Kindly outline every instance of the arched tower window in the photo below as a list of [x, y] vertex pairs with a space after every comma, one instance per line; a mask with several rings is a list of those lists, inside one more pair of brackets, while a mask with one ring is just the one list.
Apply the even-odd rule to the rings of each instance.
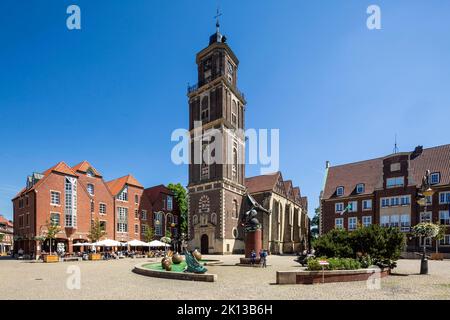
[[237, 104], [235, 100], [233, 100], [232, 105], [232, 109], [231, 120], [233, 125], [237, 126]]
[[209, 100], [207, 96], [204, 96], [201, 101], [201, 118], [202, 122], [208, 122], [209, 120]]
[[198, 216], [196, 215], [194, 215], [192, 219], [193, 223], [193, 225], [197, 225], [198, 223]]
[[214, 211], [211, 215], [211, 223], [215, 225], [217, 224], [217, 215]]

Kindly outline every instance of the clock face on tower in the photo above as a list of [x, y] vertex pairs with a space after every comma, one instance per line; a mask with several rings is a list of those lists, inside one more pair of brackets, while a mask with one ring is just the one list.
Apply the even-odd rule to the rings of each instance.
[[210, 201], [208, 196], [204, 195], [202, 195], [199, 201], [199, 212], [202, 213], [208, 213], [210, 210]]

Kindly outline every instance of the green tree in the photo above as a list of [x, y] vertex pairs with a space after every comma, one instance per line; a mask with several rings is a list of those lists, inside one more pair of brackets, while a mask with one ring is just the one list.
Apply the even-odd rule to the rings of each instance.
[[0, 233], [0, 242], [2, 242], [4, 238], [5, 235]]
[[154, 236], [154, 232], [153, 227], [152, 229], [149, 225], [145, 230], [144, 234], [144, 238], [145, 242], [151, 242], [153, 240]]
[[436, 225], [438, 226], [439, 230], [437, 234], [434, 238], [436, 242], [436, 253], [440, 252], [439, 251], [439, 241], [443, 239], [444, 239], [445, 235], [446, 235], [446, 231], [447, 227], [446, 225], [440, 223], [440, 220]]
[[92, 243], [98, 242], [99, 240], [107, 234], [106, 231], [97, 218], [96, 220], [92, 222], [89, 234], [88, 233], [88, 237]]
[[315, 214], [313, 218], [311, 220], [310, 230], [312, 238], [317, 238], [319, 234], [320, 218], [320, 208], [316, 208], [315, 210]]
[[179, 183], [175, 184], [171, 183], [167, 186], [174, 194], [176, 199], [180, 213], [180, 229], [182, 233], [187, 233], [188, 225], [188, 220], [187, 215], [188, 211], [187, 202], [187, 192], [185, 188]]
[[52, 243], [54, 239], [55, 239], [57, 234], [61, 229], [59, 225], [55, 222], [53, 220], [49, 221], [46, 221], [46, 223], [45, 225], [47, 229], [47, 231], [44, 238], [49, 240], [49, 246], [50, 256], [52, 253]]

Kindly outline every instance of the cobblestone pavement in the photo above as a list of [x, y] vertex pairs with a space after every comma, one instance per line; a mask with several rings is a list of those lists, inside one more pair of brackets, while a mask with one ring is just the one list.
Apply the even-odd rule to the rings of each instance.
[[[218, 281], [214, 283], [195, 282], [152, 278], [132, 273], [133, 266], [144, 261], [157, 261], [150, 259], [127, 259], [115, 261], [89, 261], [49, 264], [0, 259], [0, 299], [190, 299], [262, 299], [266, 300], [283, 299], [355, 299], [450, 299], [450, 260], [442, 261], [429, 261], [429, 275], [419, 275], [420, 260], [400, 260], [394, 274], [381, 280], [381, 288], [368, 290], [366, 282], [335, 283], [311, 285], [275, 285], [277, 270], [294, 270], [299, 267], [292, 256], [270, 256], [268, 261], [270, 265], [267, 269], [234, 266], [241, 256], [210, 256], [211, 259], [221, 259], [225, 264], [221, 266], [208, 266], [209, 273], [218, 274]], [[68, 266], [79, 266], [81, 273], [81, 288], [73, 290], [67, 288]]]

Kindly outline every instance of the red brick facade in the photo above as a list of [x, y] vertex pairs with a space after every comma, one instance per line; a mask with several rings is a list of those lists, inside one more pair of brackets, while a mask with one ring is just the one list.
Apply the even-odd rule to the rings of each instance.
[[[397, 227], [407, 234], [411, 227], [423, 221], [439, 222], [448, 225], [446, 237], [439, 244], [440, 252], [450, 252], [450, 221], [449, 217], [450, 205], [450, 144], [427, 149], [418, 146], [413, 152], [398, 153], [381, 158], [327, 168], [326, 184], [321, 196], [321, 218], [320, 233], [325, 233], [336, 227], [342, 227], [348, 230], [358, 224], [371, 223]], [[426, 206], [418, 204], [418, 194], [422, 179], [428, 169], [431, 174], [430, 181], [434, 194]], [[419, 240], [408, 238], [408, 251], [418, 250]], [[436, 241], [429, 241], [429, 248], [435, 250]], [[364, 205], [365, 199], [370, 201], [371, 205]], [[349, 205], [353, 202], [358, 205]], [[425, 213], [430, 212], [429, 216]]]
[[[159, 211], [160, 207], [157, 203], [149, 206], [150, 201], [144, 195], [144, 187], [133, 177], [129, 175], [106, 183], [101, 174], [87, 162], [85, 161], [71, 168], [62, 161], [42, 174], [34, 174], [28, 178], [28, 185], [13, 200], [14, 220], [17, 225], [14, 232], [15, 240], [15, 251], [23, 249], [26, 254], [39, 254], [50, 249], [48, 241], [40, 242], [36, 238], [45, 235], [48, 222], [53, 221], [57, 222], [61, 229], [56, 238], [56, 242], [64, 245], [66, 252], [73, 252], [73, 244], [79, 242], [89, 242], [88, 237], [92, 222], [98, 219], [106, 232], [104, 238], [112, 239], [125, 242], [135, 239], [144, 240], [144, 230], [141, 226], [145, 224], [155, 227], [152, 223], [154, 212]], [[75, 197], [66, 191], [68, 181], [73, 181]], [[73, 206], [69, 206], [76, 214], [70, 216], [66, 199], [72, 200]], [[174, 220], [179, 221], [178, 207], [174, 205], [173, 214], [177, 216]], [[161, 189], [158, 185], [158, 190], [165, 193], [171, 192]], [[178, 222], [173, 228], [179, 228]], [[52, 251], [57, 248], [53, 244]]]

